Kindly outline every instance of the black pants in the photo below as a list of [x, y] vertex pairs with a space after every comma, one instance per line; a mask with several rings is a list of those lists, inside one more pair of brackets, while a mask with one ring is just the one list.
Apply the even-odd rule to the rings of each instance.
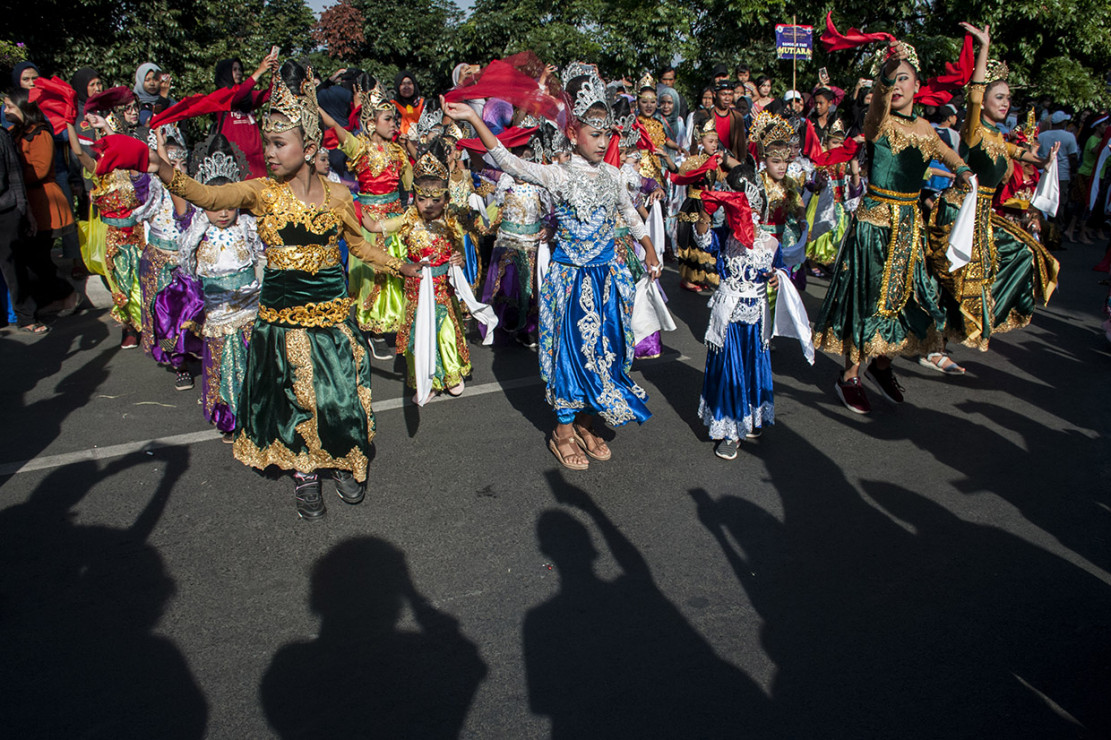
[[0, 274], [2, 274], [11, 298], [13, 311], [16, 315], [18, 326], [24, 326], [33, 323], [36, 306], [30, 290], [30, 282], [25, 267], [16, 256], [16, 247], [21, 220], [19, 213], [13, 209], [4, 213], [0, 213]]
[[73, 287], [59, 276], [57, 267], [51, 258], [51, 251], [55, 240], [50, 231], [37, 233], [34, 237], [25, 236], [16, 244], [15, 251], [17, 265], [23, 263], [28, 282], [27, 286], [36, 305], [39, 309], [52, 303], [66, 298], [75, 291]]

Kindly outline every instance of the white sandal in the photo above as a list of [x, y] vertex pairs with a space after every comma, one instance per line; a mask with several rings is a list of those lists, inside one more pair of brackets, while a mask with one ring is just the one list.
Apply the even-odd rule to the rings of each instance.
[[935, 352], [919, 358], [919, 365], [930, 368], [947, 375], [962, 375], [966, 374], [966, 370], [961, 366], [952, 360], [947, 354], [939, 352]]

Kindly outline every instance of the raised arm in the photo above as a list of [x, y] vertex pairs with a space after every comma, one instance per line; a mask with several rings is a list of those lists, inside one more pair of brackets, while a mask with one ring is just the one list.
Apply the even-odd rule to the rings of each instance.
[[869, 141], [874, 141], [880, 136], [880, 127], [890, 112], [894, 81], [894, 76], [899, 65], [906, 57], [906, 53], [900, 42], [892, 42], [891, 47], [892, 54], [882, 68], [874, 86], [872, 100], [865, 118], [863, 129], [864, 134]]
[[983, 136], [982, 109], [986, 86], [986, 78], [990, 44], [990, 26], [985, 26], [982, 31], [968, 23], [960, 23], [962, 27], [980, 43], [975, 66], [969, 86], [968, 103], [968, 110], [962, 131], [962, 139], [967, 146], [973, 146], [981, 141]]
[[500, 169], [522, 181], [552, 189], [563, 179], [563, 170], [555, 166], [528, 162], [512, 154], [490, 130], [475, 111], [466, 103], [446, 103], [441, 96], [441, 104], [446, 115], [456, 121], [465, 121], [475, 127], [481, 141]]
[[86, 153], [78, 140], [77, 130], [72, 123], [67, 122], [68, 139], [71, 151], [82, 167], [90, 173], [95, 172], [96, 166], [96, 160]]
[[259, 203], [258, 196], [269, 180], [263, 179], [253, 179], [242, 182], [215, 186], [203, 185], [180, 171], [175, 169], [155, 152], [151, 152], [148, 172], [155, 175], [165, 184], [168, 191], [203, 209], [213, 211], [225, 209], [244, 209], [257, 214]]

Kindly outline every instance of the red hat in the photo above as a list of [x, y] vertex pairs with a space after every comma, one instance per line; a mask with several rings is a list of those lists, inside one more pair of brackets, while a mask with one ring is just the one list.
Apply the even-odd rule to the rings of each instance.
[[114, 109], [128, 104], [137, 100], [135, 93], [129, 87], [119, 86], [104, 91], [86, 100], [85, 113], [109, 113]]

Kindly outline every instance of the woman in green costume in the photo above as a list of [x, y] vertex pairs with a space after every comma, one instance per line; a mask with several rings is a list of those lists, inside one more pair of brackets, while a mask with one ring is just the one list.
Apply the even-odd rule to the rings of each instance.
[[348, 189], [316, 175], [312, 163], [322, 139], [311, 70], [288, 60], [273, 81], [269, 110], [263, 122], [265, 154], [271, 177], [218, 186], [203, 186], [152, 154], [149, 170], [167, 183], [169, 191], [207, 210], [242, 208], [255, 215], [266, 258], [257, 318], [252, 329], [233, 450], [237, 459], [260, 470], [273, 465], [293, 472], [298, 514], [306, 519], [317, 519], [325, 513], [319, 471], [329, 471], [344, 502], [354, 504], [362, 501], [374, 429], [369, 349], [353, 319], [337, 242], [344, 237], [352, 254], [394, 275], [416, 276], [418, 270], [364, 240]]
[[833, 269], [829, 290], [815, 322], [814, 346], [845, 357], [845, 369], [834, 386], [839, 399], [854, 413], [867, 414], [871, 408], [860, 381], [860, 363], [867, 357], [874, 357], [866, 372], [891, 402], [902, 403], [902, 392], [891, 368], [891, 355], [920, 355], [940, 348], [945, 319], [938, 306], [938, 289], [924, 267], [925, 230], [917, 203], [930, 160], [939, 159], [965, 183], [970, 176], [969, 169], [956, 153], [943, 144], [932, 127], [913, 112], [915, 95], [920, 87], [919, 64], [912, 46], [893, 41], [885, 56], [878, 56], [873, 71], [878, 75], [864, 125], [869, 165], [868, 187]]
[[[989, 26], [981, 30], [966, 23], [961, 25], [979, 42], [978, 56], [968, 92], [968, 112], [961, 134], [960, 153], [978, 179], [974, 234], [969, 263], [953, 271], [947, 255], [949, 235], [964, 199], [972, 194], [968, 185], [957, 185], [943, 192], [930, 216], [928, 264], [942, 288], [942, 305], [948, 317], [945, 338], [959, 341], [967, 346], [987, 351], [991, 335], [1029, 324], [1037, 295], [1047, 301], [1056, 284], [1057, 263], [1031, 235], [993, 212], [993, 199], [999, 186], [1009, 178], [1013, 160], [1045, 167], [1058, 150], [1055, 146], [1044, 160], [1022, 147], [1006, 142], [997, 125], [1007, 117], [1011, 103], [1006, 64], [987, 58], [990, 44]], [[932, 352], [920, 363], [950, 375], [965, 372], [942, 352]]]

